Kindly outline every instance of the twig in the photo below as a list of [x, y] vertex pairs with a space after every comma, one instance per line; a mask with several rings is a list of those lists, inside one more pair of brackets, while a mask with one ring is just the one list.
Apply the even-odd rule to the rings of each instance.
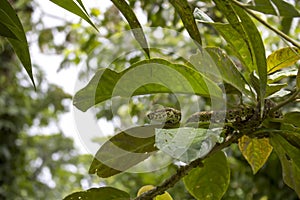
[[232, 2], [243, 9], [250, 15], [265, 26], [283, 38], [287, 41], [289, 42], [298, 48], [300, 48], [300, 43], [299, 43], [281, 31], [273, 27], [268, 23], [262, 19], [258, 17], [255, 13], [246, 7], [241, 3], [234, 0], [232, 0]]
[[160, 185], [151, 190], [148, 191], [135, 198], [134, 200], [151, 200], [156, 196], [162, 194], [168, 189], [172, 187], [191, 171], [193, 169], [197, 167], [202, 167], [203, 165], [202, 161], [207, 158], [211, 156], [215, 153], [229, 146], [233, 143], [237, 141], [241, 136], [242, 135], [234, 135], [224, 142], [218, 145], [214, 146], [214, 148], [205, 156], [201, 158], [199, 158], [193, 161], [188, 165], [180, 167], [175, 174], [170, 177], [166, 180]]

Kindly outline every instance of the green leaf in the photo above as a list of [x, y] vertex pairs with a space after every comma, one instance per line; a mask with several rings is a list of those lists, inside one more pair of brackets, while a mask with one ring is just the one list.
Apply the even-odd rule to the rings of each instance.
[[[265, 49], [263, 44], [262, 39], [258, 31], [256, 26], [248, 15], [239, 7], [234, 4], [233, 5], [227, 0], [214, 0], [217, 6], [227, 18], [231, 26], [228, 30], [220, 30], [220, 26], [217, 30], [223, 32], [223, 36], [233, 47], [234, 51], [238, 52], [238, 56], [244, 64], [250, 71], [251, 74], [254, 70], [257, 72], [260, 79], [260, 99], [262, 104], [264, 96], [265, 98], [265, 94], [267, 79], [267, 72], [265, 54]], [[239, 38], [238, 42], [236, 40]], [[228, 29], [228, 25], [226, 28]]]
[[102, 145], [96, 154], [94, 160], [93, 160], [88, 173], [92, 174], [96, 173], [100, 177], [104, 178], [109, 177], [124, 171], [137, 164], [141, 162], [150, 156], [158, 150], [154, 146], [155, 140], [154, 136], [155, 132], [155, 128], [162, 128], [158, 125], [150, 125], [148, 126], [143, 126], [131, 128], [121, 132], [115, 135]]
[[292, 17], [298, 17], [300, 16], [300, 12], [295, 8], [295, 6], [283, 0], [272, 0], [272, 1], [276, 6], [279, 12], [280, 17], [281, 16]]
[[[13, 33], [15, 32], [13, 32], [4, 24], [0, 22], [0, 35], [6, 37], [14, 39], [19, 39], [16, 37], [18, 36]], [[1, 20], [3, 20], [2, 18]]]
[[243, 64], [249, 72], [252, 71], [253, 71], [253, 67], [248, 63], [251, 63], [251, 52], [249, 47], [245, 41], [245, 38], [240, 35], [230, 24], [214, 23], [210, 24], [218, 31], [229, 44], [234, 51], [234, 52], [239, 59]]
[[33, 78], [31, 60], [27, 41], [25, 33], [23, 29], [23, 27], [16, 13], [11, 5], [5, 0], [0, 0], [0, 23], [1, 21], [0, 27], [1, 31], [0, 32], [1, 35], [7, 37], [8, 40], [13, 47], [15, 52], [23, 65], [29, 76], [35, 88], [34, 78], [33, 80]]
[[254, 174], [256, 174], [259, 169], [264, 165], [272, 151], [272, 147], [269, 143], [269, 139], [267, 138], [263, 138], [259, 139], [255, 138], [251, 138], [245, 135], [243, 137], [239, 139], [239, 141], [238, 145], [241, 152], [250, 165]]
[[85, 20], [87, 22], [98, 31], [97, 27], [96, 27], [90, 19], [86, 10], [84, 6], [80, 0], [75, 0], [79, 3], [78, 4], [76, 3], [72, 0], [49, 0], [52, 2], [61, 7], [78, 16]]
[[292, 124], [295, 126], [300, 128], [300, 112], [288, 112], [290, 113], [286, 113], [283, 118], [283, 121], [287, 123]]
[[[210, 47], [206, 48], [205, 49], [213, 60], [217, 67], [223, 80], [227, 83], [239, 90], [242, 93], [250, 97], [254, 98], [254, 93], [245, 88], [247, 85], [250, 89], [249, 85], [242, 74], [239, 71], [233, 61], [219, 48]], [[209, 69], [207, 67], [206, 69], [207, 73], [208, 73], [209, 73]], [[206, 74], [206, 73], [202, 73], [205, 74]]]
[[255, 0], [254, 4], [253, 6], [253, 1], [249, 2], [247, 6], [247, 8], [261, 12], [266, 14], [270, 14], [278, 16], [287, 17], [299, 17], [300, 15], [299, 11], [295, 8], [295, 6], [283, 0]]
[[203, 200], [220, 200], [225, 193], [228, 187], [230, 180], [230, 171], [226, 156], [225, 156], [224, 152], [220, 151], [209, 157], [203, 161], [204, 167], [198, 167], [194, 169], [183, 179], [185, 186], [191, 195], [192, 194], [196, 199]]
[[193, 40], [195, 41], [197, 46], [202, 45], [202, 43], [201, 36], [196, 23], [195, 20], [191, 7], [189, 5], [187, 0], [169, 0], [170, 2], [174, 7], [177, 13], [179, 14], [184, 26]]
[[299, 158], [300, 153], [300, 149], [298, 149], [290, 144], [281, 136], [277, 134], [273, 134], [271, 138], [270, 137], [270, 141], [276, 153], [279, 157], [282, 167], [282, 173], [284, 181], [284, 182], [296, 192], [299, 198], [300, 198], [300, 156]]
[[[167, 192], [165, 192], [161, 195], [157, 195], [153, 200], [173, 200], [172, 196]], [[139, 196], [144, 193], [155, 188], [153, 185], [144, 185], [146, 186], [142, 186], [139, 190], [137, 196]]]
[[300, 128], [298, 128], [291, 124], [286, 123], [282, 123], [280, 129], [282, 130], [278, 133], [283, 137], [292, 145], [299, 149], [300, 149]]
[[109, 69], [102, 69], [97, 72], [87, 86], [76, 93], [73, 103], [78, 109], [85, 111], [94, 105], [116, 96], [129, 97], [135, 95], [139, 95], [161, 93], [173, 93], [194, 94], [207, 97], [211, 97], [222, 98], [222, 93], [220, 88], [212, 81], [200, 74], [199, 72], [192, 68], [181, 64], [174, 64], [162, 59], [150, 59], [137, 62], [125, 70], [119, 73]]
[[279, 91], [288, 85], [287, 83], [280, 83], [276, 84], [268, 84], [266, 90], [266, 97], [268, 97]]
[[197, 21], [203, 22], [206, 23], [204, 22], [209, 22], [213, 23], [213, 21], [208, 15], [198, 8], [195, 8], [194, 12], [193, 13], [194, 16]]
[[281, 69], [288, 67], [292, 65], [300, 59], [300, 49], [293, 47], [288, 47], [284, 48], [277, 50], [271, 54], [267, 57], [267, 64], [268, 74], [272, 73]]
[[147, 41], [141, 25], [133, 10], [131, 8], [127, 3], [125, 0], [112, 0], [112, 1], [114, 4], [120, 11], [124, 16], [128, 22], [134, 35], [136, 39], [139, 43], [141, 47], [142, 47], [148, 58], [150, 58], [150, 53]]
[[278, 82], [283, 79], [289, 77], [297, 76], [298, 69], [294, 68], [287, 68], [280, 71], [279, 71], [275, 73], [268, 75], [268, 82], [269, 84], [273, 83]]
[[76, 192], [69, 195], [62, 200], [78, 200], [76, 199], [85, 200], [130, 200], [130, 195], [127, 193], [121, 190], [111, 187], [102, 187], [98, 188], [92, 188], [85, 191]]
[[281, 31], [287, 35], [291, 34], [290, 33], [290, 29], [291, 31], [293, 21], [293, 17], [283, 17], [281, 21]]
[[247, 8], [267, 14], [277, 15], [277, 13], [272, 4], [270, 1], [271, 0], [257, 0], [253, 1], [250, 1], [247, 6]]
[[162, 151], [166, 153], [172, 157], [186, 163], [189, 163], [197, 158], [201, 158], [209, 153], [216, 143], [221, 141], [220, 134], [222, 129], [215, 131], [205, 129], [184, 127], [183, 128], [165, 129], [155, 129], [155, 146]]

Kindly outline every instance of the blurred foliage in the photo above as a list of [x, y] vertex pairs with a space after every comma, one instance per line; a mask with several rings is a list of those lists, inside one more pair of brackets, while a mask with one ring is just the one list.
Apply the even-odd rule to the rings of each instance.
[[[46, 195], [48, 199], [58, 199], [67, 194], [82, 187], [80, 180], [84, 178], [91, 182], [91, 178], [86, 177], [87, 166], [90, 162], [90, 156], [80, 156], [74, 151], [72, 141], [61, 134], [30, 136], [26, 133], [32, 125], [39, 126], [47, 126], [52, 121], [57, 119], [57, 114], [65, 112], [65, 107], [61, 100], [71, 98], [57, 86], [49, 85], [44, 90], [44, 81], [42, 72], [37, 69], [37, 88], [42, 88], [35, 93], [20, 72], [11, 49], [4, 40], [0, 40], [1, 44], [0, 103], [2, 109], [0, 113], [1, 155], [0, 182], [1, 186], [0, 194], [3, 199], [8, 196], [12, 199], [44, 199]], [[22, 1], [12, 1], [24, 25], [25, 30], [36, 36], [40, 51], [47, 54], [60, 54], [64, 56], [60, 69], [80, 64], [82, 68], [81, 78], [87, 80], [97, 69], [109, 66], [111, 69], [121, 70], [145, 58], [141, 51], [136, 51], [137, 44], [129, 33], [124, 37], [115, 34], [129, 29], [119, 12], [114, 6], [110, 6], [103, 14], [99, 8], [92, 8], [90, 15], [97, 27], [101, 27], [99, 34], [93, 28], [85, 26], [79, 20], [77, 24], [71, 25], [63, 19], [64, 25], [45, 28], [41, 20], [30, 22], [32, 13], [38, 4], [24, 0]], [[297, 199], [296, 194], [283, 183], [280, 163], [276, 155], [272, 154], [265, 166], [254, 176], [249, 165], [239, 152], [235, 145], [226, 151], [230, 158], [231, 182], [228, 190], [223, 199], [288, 199], [292, 200]], [[137, 10], [141, 9], [147, 21], [147, 26], [155, 27], [161, 34], [149, 36], [150, 43], [156, 47], [164, 47], [167, 43], [171, 46], [165, 51], [158, 49], [151, 55], [182, 63], [180, 56], [189, 54], [186, 50], [192, 44], [183, 36], [184, 30], [180, 19], [170, 4], [162, 0], [139, 1], [135, 0], [129, 0], [129, 5]], [[178, 107], [178, 97], [185, 105], [190, 104], [189, 110], [184, 111], [188, 117], [199, 105], [195, 103], [199, 100], [189, 96], [177, 96], [170, 94], [133, 97], [129, 103], [119, 100], [103, 103], [97, 106], [97, 118], [104, 118], [113, 122], [118, 118], [122, 119], [122, 126], [128, 127], [133, 124], [142, 124], [146, 123], [145, 114], [150, 110], [154, 110], [162, 106]], [[172, 164], [160, 171], [139, 174], [129, 173], [123, 173], [105, 180], [97, 179], [100, 184], [106, 184], [123, 190], [134, 196], [142, 185], [150, 184], [157, 185], [176, 171], [178, 165]], [[265, 15], [266, 19], [270, 24], [280, 28], [285, 33], [290, 33], [294, 37], [300, 34], [299, 20]], [[207, 24], [198, 24], [205, 46], [217, 46], [225, 49], [233, 55], [230, 49], [213, 28]], [[265, 46], [268, 54], [287, 44], [279, 37], [255, 22], [262, 34]], [[189, 1], [192, 8], [199, 7], [216, 22], [226, 22], [224, 16], [215, 8], [210, 0], [198, 1]], [[174, 199], [195, 199], [183, 190], [185, 185], [181, 182], [169, 191]], [[50, 184], [42, 180], [44, 171], [49, 171], [55, 184]], [[294, 83], [295, 79], [290, 77], [279, 80], [279, 83]], [[283, 112], [299, 107], [299, 102], [288, 105]], [[157, 27], [170, 28], [178, 32], [170, 32], [163, 30]], [[207, 109], [208, 104], [203, 100], [200, 108]], [[53, 38], [59, 34], [64, 40], [58, 41]], [[111, 110], [112, 102], [117, 110], [113, 114]], [[300, 1], [295, 1], [295, 7], [300, 9]], [[124, 54], [129, 49], [134, 49], [130, 53]], [[285, 97], [277, 97], [276, 100], [280, 101]], [[233, 61], [237, 59], [232, 55]]]
[[[80, 155], [74, 146], [73, 140], [63, 135], [58, 125], [59, 116], [67, 111], [67, 104], [71, 104], [71, 96], [63, 91], [59, 86], [47, 83], [45, 75], [39, 66], [35, 66], [35, 77], [37, 88], [35, 91], [16, 57], [12, 48], [8, 43], [5, 38], [0, 38], [0, 145], [0, 199], [13, 199], [17, 200], [30, 199], [62, 199], [65, 195], [77, 189], [83, 188], [81, 180], [85, 180], [87, 186], [91, 183], [90, 179], [87, 175], [87, 166], [93, 157], [86, 155]], [[32, 26], [37, 26], [31, 20], [34, 2], [26, 1], [12, 1], [14, 6], [20, 17], [24, 25], [26, 31], [33, 30]], [[50, 40], [51, 36], [45, 30], [41, 32], [35, 32], [31, 34], [40, 34], [45, 39]]]

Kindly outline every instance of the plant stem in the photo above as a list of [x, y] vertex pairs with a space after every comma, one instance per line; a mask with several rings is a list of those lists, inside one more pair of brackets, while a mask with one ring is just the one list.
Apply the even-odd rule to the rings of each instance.
[[193, 161], [188, 165], [183, 166], [178, 169], [177, 172], [166, 180], [160, 185], [151, 190], [148, 191], [135, 198], [134, 200], [151, 200], [156, 196], [162, 194], [168, 189], [172, 187], [191, 171], [193, 169], [197, 167], [203, 167], [203, 165], [202, 161], [207, 158], [211, 156], [215, 153], [229, 146], [233, 143], [237, 141], [241, 136], [242, 135], [234, 135], [229, 138], [229, 139], [222, 143], [218, 145], [214, 146], [214, 148], [205, 156], [201, 158], [199, 158]]
[[262, 19], [260, 18], [252, 11], [243, 4], [234, 0], [232, 0], [232, 2], [243, 9], [250, 15], [265, 26], [280, 36], [284, 39], [292, 44], [298, 48], [300, 48], [300, 43], [299, 43], [281, 31], [273, 27], [268, 23]]

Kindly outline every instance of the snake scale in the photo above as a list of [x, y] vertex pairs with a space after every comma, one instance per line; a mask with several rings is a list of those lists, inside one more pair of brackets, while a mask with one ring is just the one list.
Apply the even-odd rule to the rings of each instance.
[[[249, 128], [254, 127], [259, 125], [261, 121], [260, 112], [259, 106], [254, 107], [244, 106], [233, 109], [217, 111], [205, 111], [197, 112], [190, 116], [186, 121], [184, 125], [191, 123], [201, 123], [205, 122], [216, 123], [230, 123], [232, 128], [237, 129], [247, 126]], [[166, 107], [168, 108], [159, 109], [149, 113], [147, 116], [150, 120], [165, 124], [169, 127], [173, 125], [179, 124], [181, 120], [181, 112], [173, 108]], [[263, 118], [267, 116], [270, 109], [276, 105], [270, 100], [265, 100], [265, 108], [263, 114]], [[275, 112], [272, 117], [280, 117], [281, 114], [279, 112]], [[251, 121], [253, 123], [247, 123]]]

